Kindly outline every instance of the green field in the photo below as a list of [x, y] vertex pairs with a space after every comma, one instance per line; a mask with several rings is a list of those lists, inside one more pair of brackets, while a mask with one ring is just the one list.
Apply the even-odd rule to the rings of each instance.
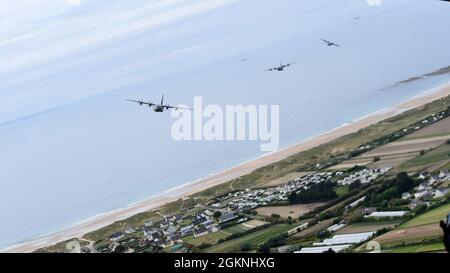
[[209, 244], [213, 245], [217, 244], [219, 240], [224, 239], [233, 234], [234, 234], [242, 232], [249, 230], [247, 228], [241, 224], [238, 224], [219, 231], [214, 233], [211, 233], [201, 237], [195, 238], [193, 235], [183, 238], [183, 241], [189, 244], [196, 245], [194, 246], [199, 246], [202, 244]]
[[434, 163], [440, 162], [446, 160], [450, 160], [450, 145], [444, 144], [435, 149], [423, 155], [421, 155], [404, 163], [399, 167], [403, 171], [417, 167], [424, 169], [428, 166]]
[[432, 210], [413, 219], [401, 225], [400, 228], [404, 228], [422, 225], [436, 223], [445, 218], [450, 211], [450, 204], [446, 204], [446, 205], [441, 206]]
[[279, 224], [276, 225], [272, 226], [262, 230], [257, 231], [235, 239], [216, 245], [206, 249], [206, 252], [211, 253], [219, 253], [240, 252], [241, 250], [240, 248], [242, 244], [246, 243], [250, 244], [252, 248], [256, 248], [260, 245], [264, 243], [272, 237], [283, 234], [297, 225]]
[[417, 253], [432, 252], [436, 252], [445, 251], [445, 247], [443, 243], [441, 242], [435, 242], [433, 243], [423, 243], [406, 246], [400, 246], [391, 248], [384, 250], [381, 251], [384, 253]]
[[349, 191], [349, 186], [345, 185], [346, 186], [340, 186], [336, 187], [335, 191], [338, 196], [340, 197], [346, 195]]
[[197, 238], [192, 235], [184, 238], [183, 239], [184, 242], [198, 247], [199, 246], [203, 244], [209, 244], [213, 245], [218, 243], [217, 242], [221, 239], [225, 239], [230, 235], [219, 230], [219, 232], [211, 233]]

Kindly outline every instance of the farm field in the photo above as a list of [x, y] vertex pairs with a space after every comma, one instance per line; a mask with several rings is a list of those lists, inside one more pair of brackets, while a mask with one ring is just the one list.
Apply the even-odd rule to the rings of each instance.
[[336, 232], [337, 235], [348, 234], [358, 233], [369, 232], [374, 232], [380, 230], [384, 228], [393, 228], [399, 224], [399, 222], [393, 221], [389, 221], [385, 222], [364, 223], [358, 223], [352, 224]]
[[295, 225], [282, 224], [278, 224], [273, 226], [248, 234], [238, 238], [218, 244], [206, 249], [206, 252], [211, 253], [217, 253], [238, 252], [242, 251], [240, 248], [243, 243], [250, 244], [253, 248], [257, 248], [261, 244], [265, 243], [269, 239], [275, 236], [280, 235], [295, 227]]
[[321, 206], [325, 205], [325, 203], [315, 203], [313, 204], [303, 204], [288, 206], [265, 207], [258, 208], [256, 211], [260, 214], [266, 216], [270, 216], [273, 214], [277, 214], [284, 218], [288, 218], [289, 216], [293, 218], [297, 218], [304, 215], [317, 208]]
[[321, 222], [302, 231], [292, 236], [294, 238], [307, 238], [313, 236], [315, 236], [317, 233], [318, 232], [332, 225], [334, 220], [337, 218], [333, 218]]
[[374, 239], [376, 241], [380, 243], [384, 247], [390, 247], [405, 244], [420, 242], [426, 239], [436, 239], [442, 237], [442, 231], [438, 223], [425, 225], [415, 226], [401, 229], [399, 228], [389, 232]]
[[197, 246], [204, 244], [209, 244], [213, 245], [217, 244], [219, 240], [224, 239], [231, 235], [238, 233], [247, 231], [266, 224], [265, 222], [257, 220], [250, 220], [250, 221], [229, 227], [214, 233], [211, 233], [197, 238], [192, 235], [184, 238], [183, 239], [184, 242]]
[[436, 242], [432, 243], [422, 243], [405, 246], [401, 246], [390, 248], [381, 251], [384, 253], [415, 253], [436, 252], [441, 252], [445, 251], [445, 247], [443, 243], [441, 242]]
[[450, 138], [450, 119], [449, 117], [426, 127], [403, 138], [403, 139], [407, 140], [410, 139], [414, 139], [428, 137], [439, 136], [448, 135]]
[[403, 138], [394, 142], [387, 144], [365, 153], [359, 156], [345, 161], [340, 164], [333, 167], [333, 169], [344, 169], [353, 167], [357, 165], [362, 166], [366, 166], [374, 168], [379, 167], [396, 167], [419, 156], [421, 151], [424, 151], [435, 148], [444, 144], [450, 137], [450, 136], [438, 136], [415, 139], [405, 139]]
[[450, 213], [450, 204], [446, 204], [446, 205], [441, 206], [432, 210], [413, 219], [401, 225], [399, 228], [405, 228], [418, 226], [422, 225], [433, 224], [437, 224], [441, 221], [440, 220], [445, 218], [448, 213]]
[[450, 146], [445, 143], [433, 150], [408, 161], [399, 166], [400, 171], [417, 171], [429, 168], [436, 164], [441, 165], [446, 164], [446, 162], [450, 160]]

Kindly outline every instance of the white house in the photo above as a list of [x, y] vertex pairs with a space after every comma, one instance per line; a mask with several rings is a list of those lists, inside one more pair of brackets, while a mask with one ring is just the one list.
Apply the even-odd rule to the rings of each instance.
[[402, 194], [402, 198], [403, 200], [407, 200], [411, 198], [413, 196], [408, 192], [406, 192]]

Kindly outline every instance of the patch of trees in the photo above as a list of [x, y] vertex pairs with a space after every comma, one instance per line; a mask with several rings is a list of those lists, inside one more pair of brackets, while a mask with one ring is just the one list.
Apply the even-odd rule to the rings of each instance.
[[289, 196], [289, 202], [292, 204], [305, 204], [310, 203], [327, 201], [332, 200], [338, 197], [334, 189], [335, 184], [332, 182], [323, 182], [314, 185], [307, 190], [299, 192], [292, 192]]
[[219, 219], [222, 215], [223, 214], [219, 211], [215, 211], [213, 215], [213, 216], [215, 219]]
[[202, 250], [208, 248], [212, 246], [211, 244], [207, 243], [203, 243], [199, 245], [198, 248]]
[[287, 236], [284, 233], [283, 235], [279, 235], [272, 237], [267, 241], [263, 244], [259, 246], [258, 251], [262, 253], [270, 253], [270, 249], [273, 248], [281, 246], [285, 244]]
[[378, 189], [371, 192], [367, 201], [368, 205], [377, 205], [381, 204], [383, 206], [387, 207], [391, 199], [399, 198], [405, 192], [409, 191], [419, 184], [413, 179], [405, 173], [400, 173], [394, 178], [384, 182]]
[[360, 180], [358, 180], [354, 182], [348, 186], [348, 189], [349, 191], [353, 191], [361, 187], [362, 184]]

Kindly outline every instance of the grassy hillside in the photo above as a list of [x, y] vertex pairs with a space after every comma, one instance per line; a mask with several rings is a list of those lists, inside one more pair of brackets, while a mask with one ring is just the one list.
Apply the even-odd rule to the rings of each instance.
[[438, 223], [447, 216], [448, 213], [450, 213], [450, 204], [446, 204], [446, 205], [441, 206], [430, 211], [417, 217], [416, 217], [409, 221], [401, 225], [399, 228], [405, 228], [429, 224]]

